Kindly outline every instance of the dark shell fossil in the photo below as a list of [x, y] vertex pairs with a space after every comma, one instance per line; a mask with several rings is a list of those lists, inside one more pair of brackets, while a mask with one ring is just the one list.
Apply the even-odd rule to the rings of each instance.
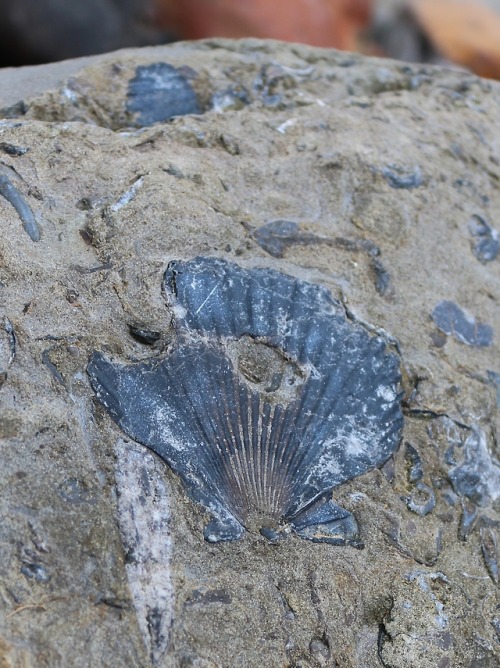
[[357, 543], [357, 526], [353, 515], [331, 502], [331, 489], [384, 463], [399, 445], [402, 429], [399, 358], [386, 350], [384, 341], [347, 320], [342, 305], [334, 300], [326, 289], [268, 269], [244, 269], [225, 260], [199, 257], [190, 261], [171, 261], [164, 275], [163, 289], [167, 303], [174, 315], [177, 339], [166, 357], [126, 366], [107, 360], [101, 353], [94, 353], [87, 369], [99, 401], [127, 435], [155, 451], [179, 474], [191, 496], [205, 507], [213, 518], [205, 530], [205, 539], [212, 541], [238, 539], [246, 527], [274, 540], [290, 528], [304, 538], [336, 544]]

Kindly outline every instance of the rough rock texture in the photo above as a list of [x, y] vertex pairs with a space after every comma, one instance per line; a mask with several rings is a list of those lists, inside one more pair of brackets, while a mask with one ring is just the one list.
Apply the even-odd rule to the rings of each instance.
[[[0, 105], [7, 119], [0, 124], [1, 381], [0, 666], [96, 666], [297, 667], [492, 668], [500, 663], [499, 537], [500, 533], [500, 262], [498, 240], [500, 197], [500, 85], [463, 74], [290, 45], [247, 41], [197, 43], [116, 53], [85, 61], [0, 74]], [[172, 337], [170, 315], [159, 289], [167, 262], [200, 255], [224, 257], [245, 267], [268, 267], [326, 286], [346, 307], [349, 317], [382, 334], [404, 360], [405, 428], [403, 443], [390, 463], [334, 490], [334, 501], [355, 514], [365, 549], [311, 543], [292, 536], [274, 545], [250, 531], [238, 542], [211, 545], [203, 541], [204, 512], [187, 498], [179, 481], [161, 460], [129, 442], [96, 402], [85, 370], [92, 351], [100, 350], [125, 362], [165, 355]]]

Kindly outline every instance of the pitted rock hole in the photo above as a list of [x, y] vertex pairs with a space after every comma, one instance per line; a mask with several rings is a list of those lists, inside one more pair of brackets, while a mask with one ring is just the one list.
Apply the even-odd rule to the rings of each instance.
[[233, 361], [235, 367], [252, 390], [260, 392], [264, 399], [272, 403], [277, 403], [286, 406], [296, 398], [306, 378], [304, 371], [293, 361], [285, 357], [281, 351], [263, 342], [248, 336], [242, 336], [241, 338], [230, 343], [228, 349], [229, 355]]

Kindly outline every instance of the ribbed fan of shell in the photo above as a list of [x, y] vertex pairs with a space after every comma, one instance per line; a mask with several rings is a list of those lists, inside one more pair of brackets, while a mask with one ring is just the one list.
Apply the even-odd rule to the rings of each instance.
[[[174, 314], [177, 339], [165, 358], [138, 364], [120, 365], [95, 352], [87, 369], [96, 395], [126, 434], [154, 450], [180, 475], [192, 497], [202, 504], [215, 518], [205, 536], [210, 540], [237, 538], [245, 528], [275, 532], [286, 522], [304, 537], [331, 542], [353, 542], [354, 523], [346, 520], [348, 514], [328, 500], [333, 488], [385, 462], [400, 443], [402, 427], [399, 362], [397, 356], [387, 352], [384, 342], [346, 319], [343, 308], [326, 289], [268, 269], [245, 269], [221, 259], [197, 258], [188, 262], [170, 262], [162, 284], [166, 301]], [[321, 524], [320, 534], [310, 527]], [[319, 513], [314, 508], [326, 504]]]

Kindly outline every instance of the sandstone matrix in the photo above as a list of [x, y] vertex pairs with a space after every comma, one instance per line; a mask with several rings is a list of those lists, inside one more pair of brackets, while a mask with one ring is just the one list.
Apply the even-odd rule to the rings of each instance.
[[[1, 668], [110, 666], [289, 667], [491, 668], [500, 665], [500, 605], [498, 583], [500, 500], [500, 261], [498, 245], [500, 198], [500, 84], [455, 71], [393, 62], [294, 45], [248, 40], [203, 42], [124, 51], [52, 65], [0, 71], [0, 225], [0, 402], [1, 465], [0, 658]], [[403, 442], [390, 462], [334, 490], [335, 501], [356, 515], [365, 549], [316, 544], [292, 536], [274, 545], [251, 531], [239, 541], [211, 545], [203, 540], [204, 512], [188, 498], [178, 479], [158, 457], [126, 438], [94, 399], [85, 368], [95, 349], [127, 362], [164, 354], [172, 339], [171, 317], [161, 295], [161, 278], [170, 260], [218, 256], [245, 267], [268, 267], [328, 288], [352, 319], [384, 337], [402, 359], [405, 421]]]

